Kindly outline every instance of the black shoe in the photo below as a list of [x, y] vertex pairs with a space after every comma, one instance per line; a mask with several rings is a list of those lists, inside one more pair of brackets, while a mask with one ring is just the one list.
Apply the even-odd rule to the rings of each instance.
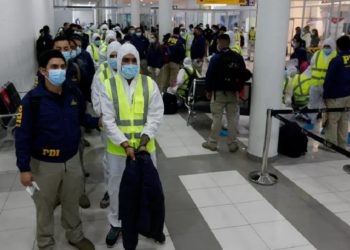
[[161, 233], [161, 234], [154, 237], [154, 240], [159, 243], [162, 244], [164, 244], [166, 240], [165, 234], [163, 233]]
[[121, 232], [122, 232], [122, 228], [120, 227], [112, 227], [111, 225], [111, 228], [106, 237], [106, 243], [108, 248], [112, 248], [116, 243]]
[[100, 202], [100, 208], [104, 209], [108, 207], [110, 205], [110, 201], [109, 197], [108, 192], [105, 192], [105, 193], [101, 201]]

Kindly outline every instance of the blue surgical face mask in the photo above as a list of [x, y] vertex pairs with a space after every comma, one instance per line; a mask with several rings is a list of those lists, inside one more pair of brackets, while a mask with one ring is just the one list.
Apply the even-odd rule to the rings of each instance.
[[77, 57], [77, 50], [72, 50], [71, 53], [71, 58], [75, 59], [73, 58]]
[[110, 61], [110, 66], [115, 70], [117, 70], [117, 58], [111, 58]]
[[126, 65], [122, 65], [121, 69], [121, 73], [124, 78], [128, 80], [130, 80], [136, 77], [136, 76], [138, 72], [138, 65], [132, 64], [128, 64]]
[[77, 53], [77, 56], [81, 54], [82, 51], [81, 47], [77, 47], [76, 49]]
[[136, 36], [141, 37], [142, 33], [140, 32], [136, 32]]
[[325, 54], [325, 55], [329, 56], [332, 52], [332, 49], [330, 48], [323, 48], [323, 50]]
[[101, 44], [101, 40], [96, 40], [95, 43], [95, 44], [98, 48]]
[[63, 51], [62, 53], [67, 63], [72, 57], [71, 51]]
[[66, 70], [60, 69], [51, 69], [50, 71], [49, 69], [48, 79], [53, 85], [58, 86], [62, 86], [62, 85], [66, 78]]

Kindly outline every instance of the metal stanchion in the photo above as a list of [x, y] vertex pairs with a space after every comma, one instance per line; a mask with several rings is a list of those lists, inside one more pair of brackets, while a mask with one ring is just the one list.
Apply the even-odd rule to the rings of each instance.
[[272, 118], [272, 110], [268, 108], [267, 112], [266, 125], [265, 135], [265, 139], [263, 151], [263, 156], [261, 170], [259, 171], [254, 171], [249, 174], [249, 180], [253, 182], [262, 185], [273, 185], [278, 182], [278, 178], [275, 174], [268, 173], [268, 156], [270, 141], [271, 136]]

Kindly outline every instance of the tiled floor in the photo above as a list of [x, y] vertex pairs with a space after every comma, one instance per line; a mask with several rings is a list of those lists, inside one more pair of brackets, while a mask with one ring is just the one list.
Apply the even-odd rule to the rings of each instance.
[[315, 164], [300, 164], [294, 165], [274, 166], [278, 170], [316, 200], [319, 202], [350, 226], [350, 176], [342, 170], [343, 165], [348, 164], [350, 161], [328, 161]]
[[[245, 117], [241, 117], [239, 139], [242, 143], [240, 151], [234, 154], [228, 152], [224, 144], [226, 138], [221, 138], [219, 151], [215, 153], [202, 149], [200, 144], [207, 138], [211, 122], [207, 115], [199, 113], [192, 127], [186, 127], [185, 114], [166, 116], [160, 132], [157, 136], [157, 142], [160, 147], [158, 151], [158, 164], [166, 199], [167, 244], [157, 245], [150, 241], [141, 238], [138, 249], [149, 250], [159, 249], [166, 250], [206, 250], [283, 249], [306, 250], [314, 249], [327, 250], [350, 250], [350, 209], [350, 187], [348, 177], [341, 171], [341, 166], [349, 161], [338, 161], [345, 158], [333, 153], [311, 151], [306, 155], [295, 160], [280, 156], [274, 164], [287, 178], [275, 171], [280, 178], [277, 185], [270, 187], [264, 187], [249, 183], [246, 178], [250, 172], [259, 168], [261, 164], [250, 160], [244, 155], [248, 137], [249, 120]], [[19, 176], [16, 170], [13, 146], [0, 148], [0, 250], [32, 250], [35, 244], [35, 209], [30, 199], [19, 182]], [[104, 192], [101, 160], [103, 149], [99, 137], [95, 133], [87, 138], [93, 146], [86, 149], [86, 166], [91, 175], [88, 179], [87, 189], [93, 207], [81, 211], [85, 234], [95, 242], [97, 249], [106, 249], [104, 238], [107, 231], [106, 211], [99, 208], [98, 204]], [[58, 250], [72, 249], [66, 242], [59, 219], [60, 209], [55, 212], [56, 223], [55, 228]], [[114, 249], [122, 249], [120, 241]], [[326, 208], [319, 204], [326, 204]]]
[[308, 249], [315, 249], [276, 209], [267, 202], [265, 198], [244, 178], [236, 171], [225, 171], [219, 172], [179, 176], [182, 182], [210, 228], [224, 250], [241, 249], [239, 250], [258, 249], [293, 249], [301, 247]]
[[191, 126], [187, 126], [184, 120], [180, 117], [181, 116], [177, 114], [170, 116], [165, 116], [164, 120], [156, 137], [158, 143], [162, 149], [164, 154], [168, 158], [184, 157], [185, 156], [201, 155], [216, 154], [216, 152], [212, 152], [201, 147], [201, 144], [205, 141]]

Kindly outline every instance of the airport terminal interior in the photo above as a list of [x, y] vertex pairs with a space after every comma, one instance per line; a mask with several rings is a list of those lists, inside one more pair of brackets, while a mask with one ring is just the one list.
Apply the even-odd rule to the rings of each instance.
[[[339, 39], [350, 36], [350, 1], [344, 0], [13, 0], [9, 1], [1, 0], [0, 27], [2, 34], [0, 41], [0, 250], [20, 250], [127, 249], [123, 243], [123, 227], [116, 243], [106, 244], [106, 238], [113, 228], [110, 218], [111, 204], [101, 206], [101, 201], [110, 191], [110, 181], [106, 187], [105, 158], [112, 139], [105, 143], [101, 138], [101, 134], [111, 135], [108, 126], [101, 130], [81, 128], [82, 136], [79, 146], [79, 166], [83, 171], [84, 196], [90, 204], [85, 208], [79, 207], [80, 226], [85, 237], [91, 241], [95, 248], [81, 246], [68, 241], [69, 233], [65, 233], [62, 205], [66, 201], [60, 200], [53, 211], [54, 218], [52, 222], [54, 243], [46, 246], [37, 224], [40, 217], [39, 205], [34, 202], [34, 197], [44, 191], [42, 186], [34, 190], [33, 198], [23, 183], [22, 171], [18, 165], [22, 156], [16, 131], [21, 124], [22, 113], [20, 103], [12, 112], [5, 108], [12, 96], [3, 97], [9, 85], [14, 86], [21, 99], [39, 84], [50, 84], [50, 75], [40, 78], [37, 47], [38, 39], [47, 33], [44, 26], [48, 26], [52, 39], [63, 34], [75, 27], [79, 30], [72, 32], [78, 37], [84, 34], [88, 37], [87, 52], [98, 73], [104, 62], [96, 60], [95, 53], [88, 50], [95, 47], [95, 38], [102, 39], [109, 35], [122, 44], [118, 53], [136, 38], [141, 26], [143, 39], [151, 41], [158, 35], [160, 46], [169, 52], [168, 39], [174, 33], [183, 38], [183, 52], [187, 54], [176, 63], [178, 67], [173, 83], [164, 81], [166, 62], [160, 68], [142, 65], [147, 58], [141, 58], [141, 72], [151, 77], [161, 88], [155, 92], [163, 97], [166, 110], [165, 95], [175, 97], [175, 111], [166, 113], [155, 127], [156, 164], [165, 199], [164, 240], [160, 242], [140, 234], [136, 249], [143, 250], [350, 250], [350, 145], [350, 133], [346, 132], [346, 146], [328, 139], [329, 124], [335, 113], [347, 117], [350, 105], [336, 106], [337, 111], [307, 113], [310, 109], [332, 108], [321, 101], [319, 106], [310, 106], [311, 85], [302, 106], [297, 103], [304, 90], [300, 79], [309, 75], [309, 80], [314, 79], [318, 59], [326, 57], [325, 50], [333, 48], [334, 62], [338, 56], [335, 48], [345, 61], [350, 61], [350, 44], [346, 45], [347, 51], [340, 51]], [[219, 139], [211, 149], [214, 112], [210, 108], [219, 96], [211, 96], [211, 104], [204, 91], [206, 77], [218, 54], [210, 52], [214, 39], [214, 33], [219, 31], [231, 38], [229, 47], [243, 60], [251, 76], [237, 94], [239, 110], [232, 113], [227, 105], [223, 115], [232, 118], [222, 120]], [[201, 71], [196, 77], [186, 76], [192, 85], [184, 100], [172, 91], [179, 81], [178, 70], [187, 66], [188, 61], [193, 71]], [[205, 50], [202, 58], [194, 58], [191, 44], [199, 34], [204, 34]], [[102, 112], [100, 116], [93, 111], [91, 101], [86, 101], [87, 113], [99, 118], [105, 127], [104, 109], [108, 104], [102, 104]], [[343, 75], [348, 74], [341, 83], [350, 85], [350, 70], [344, 66]], [[232, 132], [227, 126], [234, 120], [234, 143], [227, 144]], [[109, 64], [110, 47], [106, 38], [104, 57]], [[327, 65], [334, 65], [331, 60], [320, 71], [328, 84]], [[306, 60], [300, 61], [297, 51], [305, 51]], [[118, 65], [117, 75], [123, 77], [123, 66]], [[287, 149], [302, 152], [296, 155], [285, 153]], [[307, 33], [316, 44], [307, 44]], [[287, 93], [288, 81], [296, 83], [289, 88], [292, 93]], [[142, 101], [142, 108], [154, 102]], [[130, 146], [116, 146], [129, 152]], [[112, 122], [118, 126], [119, 118], [115, 117]], [[109, 198], [107, 203], [113, 203], [116, 199]], [[124, 58], [116, 60], [124, 65]], [[301, 142], [294, 137], [301, 137], [305, 141]], [[216, 38], [226, 40], [224, 35]], [[284, 131], [286, 127], [295, 131]], [[282, 144], [288, 145], [282, 151]], [[193, 39], [193, 26], [196, 31]]]

